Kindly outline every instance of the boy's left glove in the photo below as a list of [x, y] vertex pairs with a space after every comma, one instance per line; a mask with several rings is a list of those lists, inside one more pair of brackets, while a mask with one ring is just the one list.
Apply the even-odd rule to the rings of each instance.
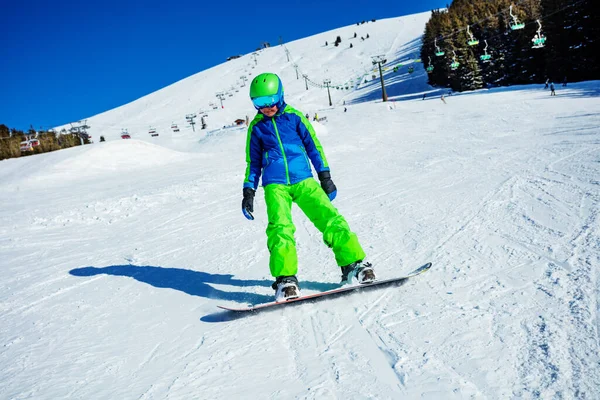
[[318, 173], [318, 177], [321, 183], [322, 188], [328, 196], [331, 202], [333, 201], [337, 194], [337, 189], [332, 180], [329, 171], [323, 171]]
[[253, 212], [253, 202], [255, 194], [254, 190], [250, 188], [244, 188], [243, 193], [242, 210], [245, 217], [250, 220], [254, 220], [254, 218], [252, 214]]

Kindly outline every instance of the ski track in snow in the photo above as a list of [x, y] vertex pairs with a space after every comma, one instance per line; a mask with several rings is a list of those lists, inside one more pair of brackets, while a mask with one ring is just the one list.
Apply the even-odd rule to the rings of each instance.
[[[215, 85], [237, 80], [249, 61], [247, 56], [211, 69], [121, 108], [90, 118], [90, 125], [107, 135], [107, 143], [0, 162], [0, 269], [0, 399], [106, 398], [169, 399], [211, 398], [289, 399], [596, 399], [600, 398], [600, 179], [599, 82], [571, 84], [553, 97], [534, 85], [452, 95], [443, 103], [436, 97], [382, 104], [372, 83], [357, 83], [357, 90], [335, 95], [336, 107], [323, 108], [322, 91], [305, 89], [280, 46], [261, 51], [256, 69], [278, 71], [286, 83], [286, 99], [303, 111], [328, 117], [326, 123], [314, 123], [339, 190], [335, 204], [358, 235], [380, 278], [397, 276], [431, 260], [433, 268], [401, 285], [252, 315], [235, 316], [217, 311], [216, 304], [268, 301], [272, 296], [265, 235], [266, 219], [263, 191], [256, 192], [254, 222], [245, 221], [240, 211], [246, 132], [238, 127], [168, 136], [127, 141], [111, 140], [117, 125], [169, 127], [175, 113], [219, 88]], [[399, 60], [411, 58], [407, 45], [420, 36], [428, 14], [367, 23], [372, 42], [354, 42], [356, 54], [321, 46], [338, 32], [324, 33], [286, 45], [303, 70], [313, 77], [326, 70], [333, 75], [371, 75], [370, 48]], [[331, 288], [341, 275], [332, 254], [311, 222], [294, 207], [301, 288], [307, 293]], [[211, 129], [252, 111], [243, 89], [209, 117]], [[392, 92], [402, 96], [429, 90], [421, 64], [412, 75], [388, 75]], [[352, 26], [340, 29], [345, 38], [364, 28]], [[342, 112], [341, 99], [347, 100], [348, 112]]]

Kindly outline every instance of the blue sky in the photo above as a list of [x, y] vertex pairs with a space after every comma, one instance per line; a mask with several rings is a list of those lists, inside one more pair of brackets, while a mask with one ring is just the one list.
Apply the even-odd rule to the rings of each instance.
[[265, 40], [276, 45], [280, 36], [287, 42], [364, 20], [394, 17], [445, 7], [450, 1], [429, 0], [412, 2], [398, 1], [304, 1], [300, 7], [294, 2], [248, 2], [237, 0], [225, 2], [191, 1], [147, 1], [109, 0], [74, 1], [8, 0], [1, 5], [2, 24], [0, 40], [0, 123], [16, 129], [26, 129], [32, 124], [36, 129], [52, 127], [85, 118], [122, 105], [196, 73], [221, 63], [229, 56], [251, 52]]

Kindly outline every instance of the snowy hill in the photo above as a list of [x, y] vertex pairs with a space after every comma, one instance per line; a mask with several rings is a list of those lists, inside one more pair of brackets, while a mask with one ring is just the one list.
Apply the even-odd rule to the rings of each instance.
[[[248, 85], [253, 76], [266, 71], [278, 73], [283, 79], [287, 102], [310, 114], [329, 107], [327, 91], [310, 85], [307, 91], [303, 73], [311, 81], [321, 85], [325, 79], [331, 79], [331, 86], [347, 85], [358, 90], [345, 90], [330, 89], [334, 104], [350, 103], [381, 99], [379, 77], [372, 79], [375, 68], [372, 63], [372, 56], [385, 55], [390, 66], [400, 62], [415, 66], [415, 72], [409, 75], [405, 66], [402, 72], [394, 73], [391, 68], [385, 71], [388, 95], [392, 98], [403, 93], [418, 93], [432, 89], [426, 83], [424, 65], [412, 62], [418, 57], [420, 36], [430, 12], [403, 17], [387, 19], [339, 28], [303, 39], [251, 53], [199, 73], [130, 103], [88, 119], [89, 131], [96, 142], [101, 134], [108, 140], [119, 139], [122, 130], [126, 128], [133, 138], [150, 141], [179, 150], [190, 151], [207, 132], [199, 130], [200, 116], [205, 115], [209, 131], [231, 125], [236, 119], [254, 115], [255, 111], [248, 98]], [[195, 131], [185, 122], [188, 114], [197, 114]], [[151, 137], [148, 132], [152, 126], [159, 133], [159, 137]], [[342, 42], [337, 48], [332, 44], [337, 36], [342, 37]], [[223, 93], [223, 109], [216, 93]], [[173, 132], [171, 124], [177, 124], [180, 132]]]
[[[272, 398], [327, 399], [600, 398], [600, 218], [600, 81], [558, 87], [556, 98], [538, 86], [524, 86], [450, 96], [444, 104], [437, 95], [420, 100], [428, 89], [421, 64], [412, 75], [387, 71], [390, 97], [406, 100], [381, 104], [375, 83], [355, 79], [371, 73], [370, 55], [384, 54], [392, 61], [411, 57], [429, 14], [425, 13], [338, 29], [287, 44], [290, 63], [283, 46], [261, 51], [254, 69], [249, 55], [202, 72], [137, 101], [88, 119], [94, 139], [104, 134], [108, 142], [0, 162], [0, 399], [259, 399]], [[214, 93], [232, 87], [241, 74], [266, 70], [282, 74], [288, 102], [303, 111], [328, 117], [325, 123], [315, 125], [339, 191], [335, 203], [358, 235], [380, 278], [398, 276], [429, 260], [433, 269], [404, 285], [241, 318], [217, 310], [217, 304], [256, 303], [272, 299], [265, 234], [266, 216], [262, 189], [257, 192], [254, 222], [246, 221], [240, 210], [246, 131], [240, 127], [219, 128], [254, 112], [243, 86], [224, 101], [225, 109], [208, 111], [209, 130], [170, 132], [170, 125], [215, 100]], [[340, 274], [332, 254], [317, 231], [298, 209], [294, 209], [302, 290], [307, 293], [333, 288]], [[333, 91], [334, 107], [328, 107], [326, 91], [297, 80], [293, 62], [313, 80], [356, 81], [355, 90]], [[118, 139], [123, 127], [131, 132], [133, 140]], [[155, 139], [146, 132], [152, 124], [161, 134]], [[342, 49], [331, 46], [337, 35], [343, 36]], [[354, 48], [344, 48], [355, 30]]]

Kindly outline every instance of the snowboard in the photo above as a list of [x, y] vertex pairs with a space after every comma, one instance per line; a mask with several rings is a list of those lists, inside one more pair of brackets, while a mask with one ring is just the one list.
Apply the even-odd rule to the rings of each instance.
[[377, 280], [370, 283], [361, 284], [350, 286], [343, 286], [339, 288], [317, 293], [305, 295], [282, 302], [270, 302], [253, 305], [235, 306], [224, 306], [218, 305], [217, 307], [228, 311], [237, 312], [256, 312], [262, 310], [285, 306], [310, 301], [316, 301], [341, 295], [356, 291], [362, 291], [386, 287], [396, 285], [400, 286], [405, 283], [409, 279], [430, 269], [432, 265], [430, 261], [404, 276], [382, 280]]

